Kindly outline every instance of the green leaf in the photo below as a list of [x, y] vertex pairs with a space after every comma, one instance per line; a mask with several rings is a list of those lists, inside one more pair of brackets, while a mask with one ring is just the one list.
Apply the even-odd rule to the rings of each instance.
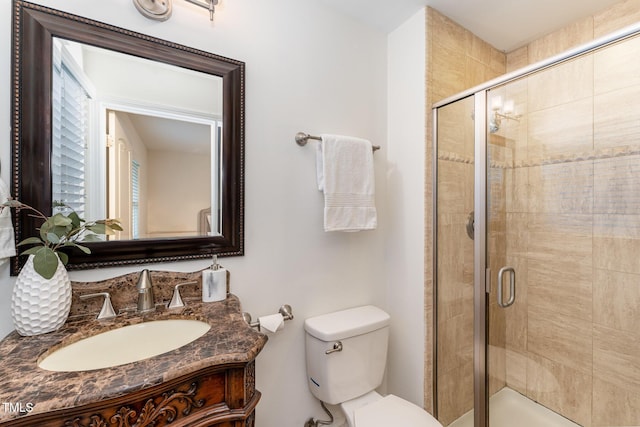
[[40, 238], [36, 237], [30, 237], [23, 240], [15, 246], [18, 246], [30, 244], [32, 244], [43, 245], [44, 243]]
[[119, 231], [123, 231], [123, 229], [120, 225], [119, 222], [116, 222], [108, 225], [112, 230]]
[[105, 234], [106, 232], [106, 225], [102, 223], [95, 223], [97, 224], [87, 225], [85, 228], [97, 234]]
[[79, 249], [86, 254], [91, 254], [91, 250], [87, 247], [82, 245], [76, 244], [74, 244], [75, 247]]
[[49, 231], [50, 227], [46, 222], [40, 227], [39, 231], [40, 235], [40, 239], [44, 242], [47, 242], [47, 234]]
[[60, 237], [54, 233], [49, 232], [48, 234], [47, 232], [47, 241], [52, 242], [50, 243], [56, 244], [60, 242]]
[[91, 233], [89, 234], [85, 234], [83, 237], [82, 242], [103, 242], [105, 241], [104, 238], [103, 238], [96, 234]]
[[120, 225], [118, 221], [114, 220], [101, 220], [97, 221], [93, 224], [86, 225], [85, 228], [97, 234], [112, 234], [116, 231], [123, 231], [123, 229]]
[[90, 254], [91, 252], [89, 248], [85, 246], [80, 245], [75, 242], [74, 242], [68, 241], [70, 242], [66, 242], [61, 246], [64, 247], [72, 247], [77, 248], [86, 254]]
[[97, 224], [104, 224], [107, 228], [107, 232], [108, 230], [117, 231], [123, 231], [123, 228], [122, 228], [119, 220], [115, 219], [106, 219], [102, 220], [95, 221], [96, 223]]
[[75, 211], [73, 211], [67, 216], [71, 219], [73, 228], [78, 228], [80, 227], [83, 220], [81, 219]]
[[69, 232], [72, 230], [71, 225], [67, 225], [69, 226], [55, 226], [48, 230], [47, 236], [52, 233], [56, 235], [61, 241], [64, 236], [69, 236]]
[[47, 247], [41, 247], [34, 255], [33, 262], [35, 271], [47, 280], [52, 278], [57, 268], [59, 260], [54, 251]]
[[52, 221], [51, 218], [50, 218], [43, 222], [43, 223], [40, 227], [41, 232], [45, 232], [45, 233], [54, 226]]
[[52, 217], [51, 217], [46, 221], [51, 221], [51, 223], [55, 226], [59, 226], [66, 227], [70, 225], [72, 225], [72, 219], [68, 217], [61, 213], [57, 213]]
[[67, 265], [69, 259], [67, 254], [62, 252], [56, 252], [59, 258], [63, 265]]
[[43, 248], [41, 247], [43, 246], [37, 246], [28, 249], [22, 252], [21, 251], [21, 255], [34, 255]]

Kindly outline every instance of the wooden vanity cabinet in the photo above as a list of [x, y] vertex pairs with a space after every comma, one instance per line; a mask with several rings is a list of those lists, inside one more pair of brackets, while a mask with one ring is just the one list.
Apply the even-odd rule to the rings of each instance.
[[[0, 424], [4, 426], [73, 427], [187, 427], [253, 427], [255, 420], [254, 410], [260, 398], [260, 392], [255, 389], [255, 361], [247, 363], [228, 364], [208, 367], [194, 373], [182, 376], [148, 388], [129, 392], [121, 396], [76, 407], [24, 416]], [[47, 386], [55, 388], [57, 384], [51, 384]]]

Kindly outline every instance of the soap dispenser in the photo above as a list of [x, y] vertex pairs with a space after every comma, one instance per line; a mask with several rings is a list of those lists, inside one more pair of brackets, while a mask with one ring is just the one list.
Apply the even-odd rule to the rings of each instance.
[[209, 302], [220, 301], [226, 299], [227, 289], [227, 270], [218, 264], [216, 254], [213, 257], [213, 263], [209, 269], [203, 270], [202, 275], [202, 302]]

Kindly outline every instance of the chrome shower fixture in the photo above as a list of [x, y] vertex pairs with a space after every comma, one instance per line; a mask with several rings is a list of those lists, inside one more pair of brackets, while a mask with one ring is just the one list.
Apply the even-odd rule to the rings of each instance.
[[466, 228], [466, 232], [468, 236], [471, 240], [474, 240], [475, 232], [475, 220], [474, 211], [471, 211], [468, 216], [467, 219]]
[[513, 100], [506, 100], [503, 105], [502, 96], [496, 96], [491, 99], [491, 107], [492, 113], [489, 118], [489, 132], [494, 133], [499, 130], [503, 119], [510, 120], [518, 121], [523, 116], [515, 113], [515, 106]]

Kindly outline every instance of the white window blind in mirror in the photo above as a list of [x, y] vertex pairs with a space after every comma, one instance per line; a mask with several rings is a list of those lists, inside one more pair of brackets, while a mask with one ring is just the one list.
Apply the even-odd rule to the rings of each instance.
[[132, 201], [131, 205], [132, 211], [132, 239], [139, 239], [140, 203], [140, 165], [137, 161], [133, 160], [131, 164], [131, 182], [132, 190], [131, 188]]
[[74, 66], [65, 59], [61, 49], [58, 45], [54, 51], [52, 93], [52, 196], [54, 203], [53, 213], [57, 212], [55, 206], [57, 202], [67, 205], [76, 211], [80, 217], [84, 217], [85, 210], [86, 190], [85, 164], [88, 129], [88, 103], [89, 97], [87, 92], [71, 70]]

